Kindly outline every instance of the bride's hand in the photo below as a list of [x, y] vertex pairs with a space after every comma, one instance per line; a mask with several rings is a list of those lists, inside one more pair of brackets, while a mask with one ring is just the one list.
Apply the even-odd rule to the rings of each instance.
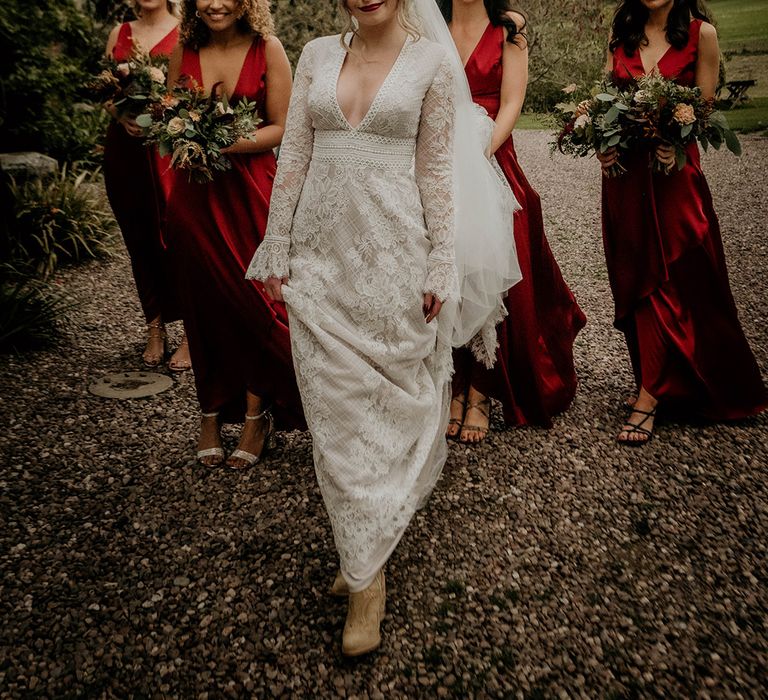
[[430, 323], [433, 319], [437, 317], [442, 307], [442, 302], [434, 295], [430, 293], [425, 293], [424, 296], [423, 307], [426, 323]]
[[282, 285], [288, 283], [288, 277], [279, 278], [275, 277], [269, 277], [264, 283], [268, 296], [274, 301], [285, 302], [282, 293]]

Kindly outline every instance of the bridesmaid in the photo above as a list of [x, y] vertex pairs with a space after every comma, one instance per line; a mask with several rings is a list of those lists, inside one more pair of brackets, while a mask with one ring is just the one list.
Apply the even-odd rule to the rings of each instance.
[[[141, 130], [130, 115], [118, 119], [115, 109], [109, 105], [108, 109], [114, 118], [108, 127], [104, 158], [104, 171], [106, 190], [129, 254], [138, 294], [148, 328], [148, 337], [143, 359], [146, 366], [156, 368], [164, 358], [166, 337], [164, 322], [176, 320], [178, 316], [168, 282], [164, 248], [160, 229], [165, 197], [162, 169], [155, 149], [146, 147], [140, 139]], [[134, 7], [138, 19], [115, 27], [109, 36], [106, 49], [107, 56], [117, 61], [128, 61], [135, 45], [148, 50], [152, 56], [169, 56], [178, 40], [178, 19], [173, 15], [174, 5], [166, 0], [135, 0]], [[189, 353], [184, 339], [169, 363], [170, 368], [176, 370], [189, 369]]]
[[466, 347], [456, 351], [454, 357], [455, 370], [451, 414], [447, 435], [469, 443], [478, 443], [486, 437], [489, 428], [490, 396], [502, 402], [505, 422], [509, 425], [552, 426], [552, 416], [567, 409], [575, 394], [577, 382], [573, 359], [573, 342], [586, 320], [564, 280], [545, 236], [540, 198], [528, 182], [518, 162], [511, 134], [518, 120], [525, 98], [528, 73], [528, 44], [525, 32], [526, 20], [520, 13], [511, 11], [508, 0], [441, 0], [441, 6], [464, 64], [474, 101], [486, 109], [496, 124], [490, 147], [522, 208], [514, 216], [514, 235], [523, 279], [510, 290], [505, 303], [510, 315], [498, 326], [497, 363], [489, 370], [477, 362]]
[[[620, 443], [639, 446], [652, 438], [657, 407], [662, 403], [713, 420], [741, 419], [766, 409], [768, 398], [758, 367], [741, 328], [729, 284], [718, 221], [702, 169], [697, 144], [688, 147], [688, 162], [680, 172], [674, 166], [674, 150], [662, 144], [653, 151], [641, 150], [621, 159], [628, 172], [620, 177], [603, 178], [603, 235], [607, 265], [615, 303], [615, 326], [625, 334], [639, 394], [628, 401], [630, 415], [617, 437]], [[698, 85], [705, 98], [713, 98], [718, 80], [720, 54], [716, 31], [696, 0], [626, 0], [620, 3], [614, 16], [608, 67], [618, 81], [628, 80], [653, 70], [686, 86]], [[615, 150], [599, 156], [604, 172], [616, 159]], [[669, 175], [656, 172], [649, 166], [654, 158], [669, 168]]]
[[244, 97], [256, 103], [263, 123], [251, 139], [242, 139], [227, 150], [233, 169], [216, 175], [210, 184], [190, 183], [185, 172], [176, 170], [168, 208], [167, 239], [195, 371], [197, 393], [202, 415], [197, 457], [206, 466], [216, 466], [225, 460], [220, 433], [220, 423], [245, 421], [238, 447], [227, 460], [227, 466], [239, 470], [256, 463], [270, 441], [274, 428], [270, 402], [277, 418], [287, 427], [304, 427], [292, 363], [285, 306], [269, 300], [261, 283], [244, 279], [247, 266], [264, 235], [276, 164], [273, 150], [282, 140], [291, 89], [291, 68], [281, 43], [276, 37], [268, 0], [184, 0], [182, 7], [181, 40], [171, 58], [168, 84], [174, 84], [184, 75], [208, 91], [218, 83], [233, 103]]

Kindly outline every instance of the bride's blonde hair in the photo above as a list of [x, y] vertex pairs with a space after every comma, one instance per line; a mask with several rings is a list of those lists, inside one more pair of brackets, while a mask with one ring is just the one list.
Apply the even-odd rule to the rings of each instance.
[[[397, 15], [398, 22], [408, 35], [416, 41], [421, 37], [418, 24], [413, 16], [412, 7], [412, 0], [398, 0]], [[350, 45], [345, 38], [349, 35], [355, 35], [357, 31], [356, 25], [352, 15], [347, 5], [347, 0], [339, 0], [339, 5], [342, 11], [346, 14], [347, 20], [345, 25], [341, 32], [340, 39], [342, 45], [346, 50], [350, 50]]]

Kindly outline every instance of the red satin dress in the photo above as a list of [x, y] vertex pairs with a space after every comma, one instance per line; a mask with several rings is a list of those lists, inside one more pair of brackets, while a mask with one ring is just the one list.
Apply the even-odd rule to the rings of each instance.
[[[688, 162], [681, 171], [674, 170], [668, 175], [652, 172], [650, 150], [639, 150], [624, 157], [622, 163], [629, 171], [621, 176], [603, 179], [603, 237], [608, 272], [615, 303], [615, 326], [625, 334], [637, 383], [665, 405], [712, 420], [739, 419], [756, 414], [768, 406], [768, 396], [757, 365], [741, 327], [729, 284], [719, 225], [708, 185], [701, 168], [699, 148], [694, 142], [688, 149]], [[694, 86], [701, 20], [691, 22], [688, 44], [681, 49], [670, 48], [657, 64], [659, 72], [685, 86]], [[620, 81], [644, 74], [640, 52], [630, 56], [619, 46], [613, 56], [614, 77]]]
[[[454, 393], [462, 391], [469, 381], [482, 393], [502, 402], [505, 421], [509, 425], [534, 425], [550, 427], [554, 415], [568, 409], [578, 387], [573, 358], [573, 344], [586, 319], [563, 278], [545, 236], [540, 197], [528, 182], [518, 162], [512, 136], [494, 154], [522, 208], [514, 216], [514, 236], [523, 279], [510, 290], [505, 302], [509, 315], [497, 328], [499, 347], [495, 366], [489, 370], [478, 364], [464, 348], [454, 353]], [[489, 25], [468, 60], [465, 68], [474, 101], [485, 108], [494, 120], [499, 112], [503, 70], [502, 59], [506, 29]]]
[[[117, 121], [112, 120], [107, 131], [104, 156], [104, 175], [107, 194], [128, 251], [139, 298], [146, 321], [150, 322], [159, 316], [165, 321], [177, 320], [180, 316], [169, 279], [166, 251], [163, 243], [161, 227], [169, 183], [167, 159], [160, 159], [156, 148], [144, 145], [141, 140], [129, 135]], [[118, 61], [128, 60], [133, 49], [132, 29], [130, 23], [123, 23], [111, 57]], [[169, 56], [178, 41], [178, 29], [174, 28], [170, 33], [150, 50], [152, 56]]]
[[[225, 423], [243, 420], [246, 390], [267, 400], [272, 406], [276, 421], [284, 428], [303, 428], [305, 424], [293, 368], [286, 308], [283, 304], [270, 301], [261, 282], [245, 280], [246, 269], [265, 233], [276, 164], [272, 150], [263, 153], [230, 155], [232, 170], [216, 173], [213, 182], [204, 184], [190, 182], [185, 170], [174, 171], [174, 181], [167, 209], [166, 239], [189, 344], [199, 402], [203, 412], [218, 412]], [[266, 115], [266, 64], [264, 41], [256, 37], [245, 58], [231, 103], [244, 97], [256, 103], [260, 115]], [[185, 47], [180, 73], [203, 86], [199, 53]]]

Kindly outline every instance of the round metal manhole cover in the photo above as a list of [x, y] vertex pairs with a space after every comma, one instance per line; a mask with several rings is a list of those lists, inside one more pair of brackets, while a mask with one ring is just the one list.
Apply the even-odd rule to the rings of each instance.
[[89, 386], [89, 391], [94, 395], [107, 398], [124, 399], [140, 398], [155, 395], [167, 390], [173, 386], [173, 380], [166, 375], [150, 372], [140, 372], [136, 371], [111, 374], [105, 376]]

